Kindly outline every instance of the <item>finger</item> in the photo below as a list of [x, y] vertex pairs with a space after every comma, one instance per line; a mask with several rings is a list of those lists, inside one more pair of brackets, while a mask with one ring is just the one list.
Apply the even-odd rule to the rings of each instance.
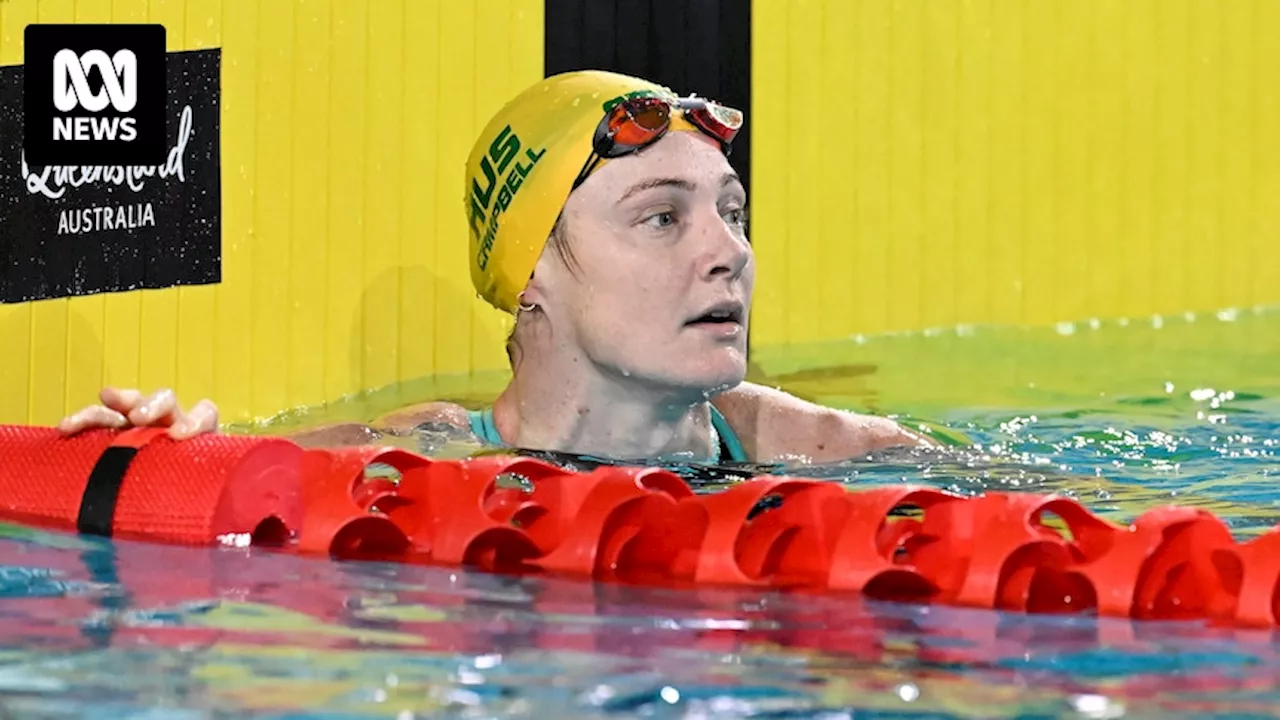
[[99, 396], [103, 405], [126, 416], [136, 408], [142, 400], [142, 393], [135, 389], [120, 389], [108, 387], [103, 389]]
[[89, 406], [61, 420], [57, 428], [65, 435], [71, 435], [91, 428], [122, 428], [128, 426], [129, 422], [125, 416], [115, 410], [102, 406]]
[[181, 440], [207, 433], [217, 432], [218, 412], [216, 406], [210, 401], [206, 399], [199, 402], [179, 420], [174, 422], [169, 428], [169, 435], [175, 439]]
[[166, 388], [147, 395], [127, 416], [130, 422], [136, 426], [164, 426], [171, 425], [176, 421], [181, 419], [182, 414], [173, 391]]

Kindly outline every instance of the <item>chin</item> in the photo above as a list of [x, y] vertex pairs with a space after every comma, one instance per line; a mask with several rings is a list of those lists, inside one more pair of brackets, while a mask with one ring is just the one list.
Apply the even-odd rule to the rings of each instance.
[[[710, 350], [705, 348], [684, 348], [668, 346], [664, 351], [657, 353], [649, 352], [645, 354], [643, 363], [616, 364], [619, 374], [633, 381], [639, 380], [654, 388], [666, 388], [680, 396], [699, 395], [706, 396], [736, 387], [745, 380], [747, 367], [746, 353], [739, 348], [723, 346]], [[634, 358], [641, 355], [638, 350], [629, 355]]]
[[745, 381], [746, 371], [746, 359], [739, 355], [736, 359], [728, 359], [700, 367], [688, 374], [686, 386], [697, 388], [704, 393], [719, 393], [733, 388]]

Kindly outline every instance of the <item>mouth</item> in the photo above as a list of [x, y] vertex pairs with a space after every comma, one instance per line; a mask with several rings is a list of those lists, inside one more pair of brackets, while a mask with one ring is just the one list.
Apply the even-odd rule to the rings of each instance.
[[744, 307], [742, 303], [734, 301], [717, 303], [685, 323], [690, 326], [701, 325], [742, 325], [744, 316]]

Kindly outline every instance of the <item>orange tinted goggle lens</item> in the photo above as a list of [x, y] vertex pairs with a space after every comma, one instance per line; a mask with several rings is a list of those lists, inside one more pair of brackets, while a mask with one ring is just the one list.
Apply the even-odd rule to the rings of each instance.
[[726, 145], [730, 144], [734, 139], [742, 126], [742, 112], [723, 106], [707, 103], [697, 107], [691, 107], [685, 111], [689, 118], [705, 132], [716, 138]]
[[[649, 145], [664, 134], [669, 126], [671, 107], [667, 100], [653, 97], [643, 97], [623, 101], [610, 110], [597, 131], [594, 146], [595, 153], [602, 158], [615, 158]], [[704, 132], [719, 141], [727, 154], [743, 123], [743, 116], [740, 111], [693, 97], [675, 101], [690, 120]]]
[[609, 154], [629, 151], [648, 144], [665, 131], [669, 123], [670, 107], [663, 101], [656, 98], [641, 98], [625, 101], [616, 106], [607, 117], [608, 133], [612, 146]]

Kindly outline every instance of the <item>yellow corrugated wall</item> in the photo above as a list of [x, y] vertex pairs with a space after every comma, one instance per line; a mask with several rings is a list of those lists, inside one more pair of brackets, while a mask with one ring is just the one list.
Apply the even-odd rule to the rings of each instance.
[[753, 40], [753, 236], [759, 259], [758, 293], [753, 312], [753, 343], [758, 346], [963, 323], [1040, 323], [1189, 311], [1280, 302], [1280, 1], [1273, 0], [753, 0]]
[[[172, 386], [186, 399], [215, 397], [227, 421], [244, 421], [417, 377], [505, 368], [504, 319], [476, 300], [467, 275], [462, 175], [466, 154], [484, 122], [507, 98], [542, 76], [543, 6], [539, 0], [64, 0], [0, 0], [0, 65], [21, 64], [24, 27], [31, 22], [161, 22], [167, 27], [169, 50], [222, 48], [223, 281], [221, 285], [100, 295], [0, 307], [0, 422], [53, 423], [67, 410], [93, 401], [103, 383], [148, 388]], [[0, 172], [18, 171], [11, 158]]]
[[[761, 263], [752, 341], [758, 346], [969, 322], [1035, 323], [1280, 302], [1280, 44], [1280, 1], [1251, 0], [753, 0], [754, 66], [752, 231]], [[21, 63], [23, 28], [29, 22], [159, 21], [167, 26], [170, 49], [223, 48], [223, 283], [217, 286], [123, 293], [0, 307], [0, 422], [47, 422], [91, 400], [101, 385], [176, 386], [184, 398], [214, 397], [229, 421], [243, 421], [418, 377], [502, 369], [505, 320], [475, 299], [466, 275], [461, 167], [472, 140], [491, 111], [542, 73], [543, 7], [537, 0], [0, 0], [0, 65]]]

